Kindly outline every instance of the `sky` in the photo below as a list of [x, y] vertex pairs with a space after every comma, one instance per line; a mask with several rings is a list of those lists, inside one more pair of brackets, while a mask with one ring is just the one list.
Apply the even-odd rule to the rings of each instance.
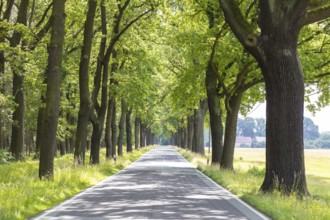
[[[310, 113], [305, 107], [304, 116], [312, 119], [317, 126], [318, 124], [319, 129], [319, 133], [320, 132], [330, 131], [330, 106], [328, 106], [317, 112], [316, 113], [314, 116], [312, 113]], [[260, 104], [255, 105], [252, 111], [248, 113], [247, 117], [260, 118], [266, 118], [266, 104], [264, 103]]]

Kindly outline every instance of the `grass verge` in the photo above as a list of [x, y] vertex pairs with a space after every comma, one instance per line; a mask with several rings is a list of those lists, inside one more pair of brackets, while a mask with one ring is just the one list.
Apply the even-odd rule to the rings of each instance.
[[328, 175], [330, 175], [330, 171], [327, 163], [323, 163], [328, 156], [330, 156], [330, 151], [326, 152], [305, 152], [308, 186], [311, 196], [301, 199], [294, 195], [290, 196], [286, 196], [278, 192], [268, 193], [263, 193], [259, 191], [259, 187], [261, 186], [265, 172], [263, 159], [264, 153], [250, 149], [237, 149], [235, 155], [235, 173], [224, 170], [220, 170], [219, 166], [211, 166], [207, 164], [208, 156], [203, 156], [179, 149], [179, 152], [205, 174], [221, 185], [273, 219], [284, 220], [293, 219], [330, 220], [330, 187]]
[[[55, 159], [54, 181], [40, 181], [38, 177], [38, 161], [28, 160], [24, 162], [18, 162], [0, 165], [0, 220], [8, 220], [25, 219], [35, 215], [71, 197], [81, 191], [97, 183], [111, 175], [123, 169], [143, 155], [152, 148], [148, 147], [132, 153], [124, 153], [123, 157], [118, 157], [116, 165], [112, 160], [101, 160], [100, 165], [96, 166], [87, 165], [85, 166], [73, 166], [73, 155], [68, 155], [61, 157]], [[105, 150], [102, 148], [100, 158], [105, 158]]]

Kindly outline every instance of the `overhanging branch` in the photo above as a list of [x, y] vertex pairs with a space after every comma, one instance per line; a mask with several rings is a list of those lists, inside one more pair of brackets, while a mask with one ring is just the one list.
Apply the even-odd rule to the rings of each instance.
[[106, 53], [104, 57], [105, 62], [107, 62], [107, 60], [109, 60], [111, 54], [114, 46], [116, 43], [125, 32], [136, 22], [141, 18], [146, 15], [152, 11], [153, 11], [153, 8], [152, 8], [147, 11], [139, 15], [134, 19], [129, 22], [117, 35], [112, 38], [108, 47]]
[[237, 1], [229, 0], [219, 0], [220, 4], [221, 7], [225, 17], [226, 22], [228, 23], [236, 37], [241, 43], [254, 57], [260, 61], [263, 60], [262, 55], [259, 49], [257, 44], [258, 42], [258, 36], [252, 27], [247, 21], [242, 14], [242, 13], [236, 2]]
[[330, 4], [326, 4], [328, 5], [324, 5], [318, 8], [312, 9], [307, 11], [303, 24], [303, 25], [307, 25], [312, 23], [326, 19], [330, 17]]

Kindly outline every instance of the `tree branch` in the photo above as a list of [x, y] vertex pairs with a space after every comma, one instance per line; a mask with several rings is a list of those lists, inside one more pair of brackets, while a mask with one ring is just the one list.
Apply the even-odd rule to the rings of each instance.
[[111, 54], [115, 44], [126, 31], [136, 22], [141, 18], [152, 11], [154, 9], [152, 8], [147, 11], [141, 14], [134, 19], [129, 22], [119, 33], [112, 38], [110, 43], [107, 49], [106, 53], [104, 57], [104, 61], [107, 62], [107, 60], [109, 60]]
[[7, 3], [7, 7], [4, 13], [3, 19], [5, 20], [9, 20], [11, 14], [12, 8], [14, 4], [14, 0], [9, 0]]
[[215, 55], [216, 49], [217, 43], [218, 45], [219, 38], [220, 38], [222, 34], [228, 26], [227, 27], [227, 23], [224, 23], [221, 28], [219, 32], [217, 34], [213, 44], [211, 52], [210, 61], [213, 61]]
[[324, 33], [322, 31], [318, 31], [314, 33], [312, 33], [314, 34], [304, 39], [299, 42], [298, 41], [298, 46], [308, 42], [312, 40], [317, 36], [319, 36], [317, 35]]
[[180, 74], [173, 69], [167, 66], [164, 67], [173, 73], [177, 76]]
[[42, 16], [42, 17], [38, 23], [37, 23], [35, 27], [37, 28], [42, 24], [51, 8], [52, 8], [53, 3], [50, 3], [46, 9], [43, 15]]
[[258, 79], [255, 79], [241, 87], [239, 90], [241, 91], [245, 91], [256, 85], [260, 83], [263, 83], [264, 81], [264, 79], [262, 78]]
[[[98, 56], [95, 74], [94, 77], [94, 87], [92, 93], [91, 99], [93, 104], [94, 109], [99, 113], [101, 109], [101, 106], [98, 101], [98, 96], [101, 86], [101, 80], [103, 67], [102, 62], [106, 46], [106, 42], [107, 28], [106, 23], [107, 25], [106, 14], [106, 7], [104, 3], [104, 0], [102, 0], [101, 5], [101, 24], [102, 34], [103, 36], [100, 43]], [[109, 64], [105, 63], [105, 65]]]
[[35, 12], [35, 0], [33, 0], [31, 8], [30, 16], [28, 24], [29, 28], [31, 28]]
[[36, 41], [34, 44], [30, 45], [29, 49], [32, 50], [34, 50], [40, 42], [46, 35], [50, 29], [52, 25], [52, 21], [50, 17], [48, 21], [45, 25], [39, 32], [35, 35]]
[[253, 0], [253, 1], [248, 7], [246, 11], [245, 17], [248, 17], [250, 13], [251, 12], [253, 7], [257, 4], [257, 0]]
[[330, 72], [324, 72], [326, 73], [319, 74], [314, 77], [316, 78], [322, 78], [330, 75]]
[[242, 69], [237, 75], [236, 80], [235, 80], [233, 89], [231, 90], [232, 95], [236, 93], [241, 86], [245, 83], [246, 77], [249, 72], [251, 72], [250, 67], [254, 62], [252, 61], [247, 63], [246, 63]]
[[318, 8], [312, 9], [307, 11], [303, 24], [303, 25], [307, 25], [312, 23], [326, 19], [330, 17], [330, 4], [326, 4], [328, 5], [324, 5]]
[[252, 27], [243, 16], [242, 13], [237, 4], [236, 1], [230, 0], [219, 0], [220, 4], [221, 7], [225, 17], [226, 22], [228, 23], [232, 30], [234, 34], [244, 47], [259, 61], [264, 60], [262, 55], [259, 49], [257, 44], [258, 40], [258, 33], [257, 35]]

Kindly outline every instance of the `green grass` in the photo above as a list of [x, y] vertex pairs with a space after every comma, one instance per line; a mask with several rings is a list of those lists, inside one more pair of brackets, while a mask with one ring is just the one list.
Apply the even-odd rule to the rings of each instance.
[[[38, 161], [28, 160], [24, 162], [18, 162], [0, 165], [0, 220], [8, 220], [25, 219], [35, 215], [59, 203], [85, 189], [93, 185], [124, 168], [151, 149], [152, 148], [144, 148], [132, 153], [126, 153], [121, 157], [118, 158], [115, 165], [112, 160], [108, 161], [102, 159], [99, 166], [73, 166], [73, 155], [68, 155], [61, 157], [55, 159], [55, 171], [54, 181], [40, 181], [38, 177]], [[104, 148], [101, 152], [101, 158], [105, 158]]]
[[227, 189], [235, 194], [273, 219], [285, 220], [292, 219], [314, 220], [323, 219], [330, 219], [330, 150], [305, 150], [306, 170], [309, 191], [312, 196], [301, 199], [294, 195], [290, 196], [286, 196], [278, 192], [268, 193], [263, 193], [258, 190], [262, 183], [265, 171], [265, 153], [264, 149], [243, 149], [237, 148], [235, 154], [235, 173], [221, 170], [217, 167], [211, 166], [207, 164], [208, 157], [195, 154], [180, 149], [179, 151], [200, 170]]

